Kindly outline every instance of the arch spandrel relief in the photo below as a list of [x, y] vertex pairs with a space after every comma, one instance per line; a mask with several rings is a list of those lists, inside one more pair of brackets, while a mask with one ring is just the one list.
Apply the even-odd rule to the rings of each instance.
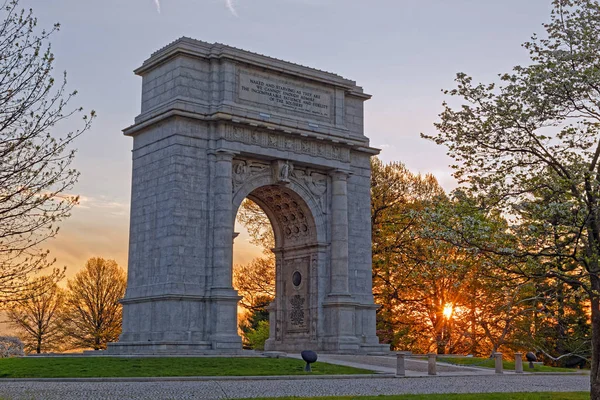
[[[237, 158], [233, 160], [232, 177], [234, 194], [238, 192], [242, 186], [250, 185], [253, 180], [270, 175], [272, 184], [286, 184], [293, 181], [307, 192], [319, 206], [321, 213], [327, 214], [327, 196], [326, 196], [328, 184], [327, 174], [310, 168], [296, 165], [288, 160], [278, 160], [271, 162], [264, 161], [256, 159], [243, 159]], [[264, 179], [262, 179], [260, 184], [264, 184]]]

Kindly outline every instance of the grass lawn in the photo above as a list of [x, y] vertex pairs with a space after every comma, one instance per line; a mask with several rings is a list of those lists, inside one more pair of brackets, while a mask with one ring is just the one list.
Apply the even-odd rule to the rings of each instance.
[[[77, 377], [154, 377], [177, 376], [258, 376], [281, 375], [298, 375], [307, 374], [303, 370], [305, 364], [301, 360], [281, 358], [194, 358], [190, 357], [174, 358], [128, 358], [106, 357], [55, 357], [41, 358], [25, 357], [23, 358], [8, 358], [0, 359], [0, 378], [54, 378]], [[344, 374], [371, 374], [371, 371], [317, 362], [312, 365], [313, 375]]]
[[[491, 368], [495, 368], [495, 360], [489, 358], [467, 357], [441, 357], [436, 361], [441, 362], [458, 365], [468, 365]], [[529, 363], [524, 360], [523, 363], [523, 368], [524, 372], [577, 372], [582, 370], [575, 369], [561, 368], [534, 364], [534, 369], [529, 368]], [[514, 361], [503, 361], [503, 368], [506, 370], [515, 370], [515, 365]]]
[[281, 398], [277, 398], [277, 400], [306, 400], [310, 399], [317, 400], [406, 400], [588, 400], [590, 396], [588, 392], [573, 392], [565, 393], [553, 392], [541, 393], [538, 392], [534, 393], [488, 393], [466, 394], [433, 394], [411, 395], [380, 396], [358, 397], [344, 396], [346, 397], [328, 397], [306, 398], [293, 397]]

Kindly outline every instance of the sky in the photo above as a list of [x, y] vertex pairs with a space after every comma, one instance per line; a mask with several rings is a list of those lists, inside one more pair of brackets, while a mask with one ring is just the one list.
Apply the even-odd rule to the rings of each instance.
[[[550, 0], [175, 0], [21, 0], [21, 6], [33, 9], [40, 27], [50, 28], [55, 22], [61, 22], [61, 30], [51, 37], [57, 77], [66, 69], [69, 88], [79, 90], [73, 105], [96, 111], [98, 116], [93, 125], [76, 143], [77, 155], [73, 165], [82, 174], [72, 193], [81, 195], [81, 204], [73, 210], [71, 218], [63, 222], [58, 237], [45, 244], [57, 259], [56, 266], [67, 266], [68, 278], [78, 271], [89, 257], [98, 256], [115, 260], [123, 267], [127, 266], [132, 139], [122, 135], [121, 130], [132, 124], [140, 109], [141, 79], [131, 72], [156, 50], [184, 35], [208, 42], [218, 42], [293, 62], [333, 72], [355, 81], [374, 97], [365, 104], [365, 131], [373, 146], [382, 149], [381, 158], [385, 161], [402, 161], [413, 171], [434, 174], [447, 191], [455, 187], [445, 149], [420, 138], [420, 132], [432, 133], [444, 98], [441, 89], [452, 88], [455, 74], [462, 71], [472, 75], [476, 81], [488, 82], [515, 65], [528, 63], [527, 52], [519, 45], [541, 30], [541, 24], [549, 19]], [[258, 250], [248, 246], [248, 237], [243, 233], [236, 241], [235, 262], [246, 263]], [[81, 125], [79, 119], [72, 119], [56, 129], [71, 130]]]

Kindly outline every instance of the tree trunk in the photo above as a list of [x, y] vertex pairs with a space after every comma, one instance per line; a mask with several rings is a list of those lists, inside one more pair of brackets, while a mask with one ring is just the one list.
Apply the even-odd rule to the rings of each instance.
[[475, 299], [476, 294], [474, 289], [471, 295], [470, 317], [471, 333], [471, 341], [472, 339], [471, 345], [470, 354], [475, 355], [477, 354], [477, 332], [476, 309], [476, 303]]
[[437, 354], [446, 354], [447, 350], [447, 346], [448, 340], [447, 341], [446, 322], [444, 319], [443, 314], [439, 313], [436, 316], [437, 320], [435, 325], [437, 330], [436, 335], [436, 340]]
[[591, 281], [592, 293], [590, 296], [591, 304], [592, 330], [592, 349], [591, 372], [590, 377], [591, 391], [590, 396], [591, 400], [600, 400], [600, 342], [600, 296], [598, 295], [600, 288], [600, 278], [595, 274], [591, 274], [590, 277]]

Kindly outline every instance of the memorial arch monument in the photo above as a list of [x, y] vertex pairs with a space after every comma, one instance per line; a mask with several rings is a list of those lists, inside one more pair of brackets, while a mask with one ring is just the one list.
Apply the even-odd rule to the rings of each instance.
[[375, 311], [371, 283], [370, 158], [377, 153], [363, 133], [363, 102], [370, 98], [355, 82], [330, 73], [226, 46], [182, 38], [156, 52], [134, 72], [142, 77], [142, 108], [134, 124], [123, 132], [133, 138], [133, 168], [128, 283], [123, 305], [123, 330], [118, 343], [109, 344], [108, 353], [131, 354], [177, 354], [234, 353], [242, 350], [237, 325], [238, 294], [232, 286], [232, 259], [235, 215], [245, 197], [257, 203], [269, 218], [275, 235], [276, 277], [276, 297], [270, 308], [270, 335], [265, 349], [292, 352], [306, 349], [348, 353], [379, 353], [390, 348], [380, 344], [375, 332]]

